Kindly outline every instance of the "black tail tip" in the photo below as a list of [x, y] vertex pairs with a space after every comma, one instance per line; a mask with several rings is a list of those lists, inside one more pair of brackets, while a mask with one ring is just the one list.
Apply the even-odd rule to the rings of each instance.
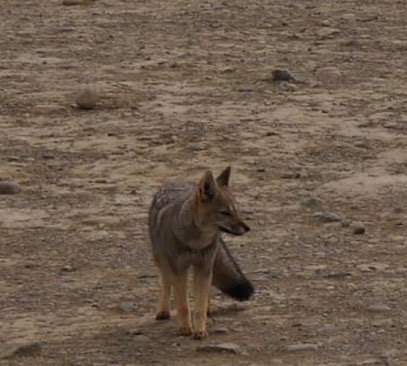
[[249, 300], [252, 296], [254, 292], [254, 288], [252, 284], [248, 281], [246, 282], [240, 283], [232, 287], [225, 289], [222, 290], [223, 292], [232, 298], [237, 300], [240, 301], [245, 301]]

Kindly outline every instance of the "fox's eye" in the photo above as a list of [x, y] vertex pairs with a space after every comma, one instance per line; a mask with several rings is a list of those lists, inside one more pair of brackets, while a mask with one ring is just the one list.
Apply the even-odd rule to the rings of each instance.
[[232, 216], [230, 212], [228, 211], [220, 211], [220, 215], [221, 214], [225, 216]]

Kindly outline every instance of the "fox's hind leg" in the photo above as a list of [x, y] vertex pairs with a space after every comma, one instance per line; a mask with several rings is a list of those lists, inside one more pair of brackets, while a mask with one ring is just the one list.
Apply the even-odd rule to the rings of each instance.
[[185, 270], [180, 273], [172, 275], [173, 282], [174, 298], [175, 305], [177, 312], [177, 326], [179, 334], [185, 336], [192, 334], [191, 328], [190, 313], [188, 301], [187, 280], [187, 276], [188, 272], [189, 271]]
[[155, 320], [166, 320], [170, 318], [170, 303], [171, 287], [170, 274], [160, 269], [160, 286], [161, 286], [156, 316]]

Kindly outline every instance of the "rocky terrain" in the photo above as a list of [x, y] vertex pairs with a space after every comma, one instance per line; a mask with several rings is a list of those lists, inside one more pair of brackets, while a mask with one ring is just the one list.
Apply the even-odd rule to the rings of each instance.
[[[406, 9], [404, 1], [237, 0], [233, 1], [3, 0], [0, 5], [0, 191], [0, 293], [0, 365], [207, 365], [374, 366], [407, 364], [407, 241], [406, 237], [407, 161], [407, 126]], [[257, 290], [254, 299], [238, 305], [214, 290], [208, 340], [201, 342], [175, 335], [173, 322], [153, 321], [158, 290], [156, 273], [147, 244], [146, 218], [151, 196], [164, 181], [198, 178], [207, 167], [217, 172], [232, 164], [232, 185], [244, 216], [253, 231], [240, 238], [226, 238], [234, 254]], [[272, 70], [289, 70], [288, 80]], [[80, 98], [89, 98], [78, 107], [78, 95], [85, 92]]]

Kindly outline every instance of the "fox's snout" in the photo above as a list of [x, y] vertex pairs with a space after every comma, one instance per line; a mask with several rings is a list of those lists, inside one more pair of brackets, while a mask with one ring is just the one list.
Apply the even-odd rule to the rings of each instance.
[[250, 231], [250, 227], [243, 222], [241, 222], [237, 230], [236, 231], [236, 235], [242, 235], [247, 232]]
[[249, 226], [244, 223], [242, 223], [244, 231], [245, 232], [247, 232], [251, 230]]
[[221, 230], [221, 231], [234, 235], [238, 236], [242, 235], [247, 232], [250, 231], [250, 227], [243, 222], [239, 222], [238, 224], [230, 225], [223, 224], [219, 225], [219, 227]]

